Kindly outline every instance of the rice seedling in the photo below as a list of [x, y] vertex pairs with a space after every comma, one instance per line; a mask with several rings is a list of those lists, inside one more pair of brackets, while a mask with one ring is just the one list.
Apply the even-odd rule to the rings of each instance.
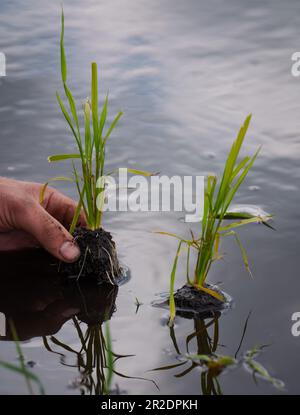
[[[62, 9], [61, 20], [60, 55], [61, 59], [61, 75], [65, 96], [69, 106], [69, 112], [67, 109], [59, 93], [56, 93], [56, 97], [64, 117], [68, 124], [75, 139], [78, 152], [71, 154], [62, 154], [52, 155], [48, 157], [48, 162], [55, 162], [68, 160], [72, 160], [73, 170], [73, 178], [57, 177], [49, 180], [43, 187], [41, 194], [41, 200], [43, 199], [44, 193], [47, 186], [50, 181], [62, 180], [75, 182], [79, 196], [79, 201], [77, 210], [70, 228], [71, 234], [74, 230], [81, 210], [83, 208], [86, 216], [88, 227], [92, 230], [97, 229], [101, 226], [102, 210], [97, 208], [97, 199], [104, 191], [103, 187], [98, 187], [100, 177], [104, 176], [104, 170], [106, 143], [112, 132], [116, 126], [123, 113], [119, 112], [106, 132], [104, 134], [107, 118], [108, 96], [107, 94], [99, 116], [98, 87], [98, 72], [97, 63], [93, 62], [91, 65], [91, 98], [86, 100], [83, 105], [84, 127], [84, 136], [80, 128], [78, 110], [72, 93], [67, 83], [68, 77], [67, 63], [64, 44], [64, 13]], [[75, 159], [80, 159], [82, 175], [80, 176], [74, 162]]]
[[[115, 279], [121, 272], [115, 252], [115, 246], [110, 234], [102, 229], [102, 220], [106, 195], [106, 178], [120, 169], [107, 172], [105, 168], [107, 144], [123, 113], [121, 110], [108, 127], [107, 123], [108, 115], [108, 94], [106, 94], [103, 104], [99, 107], [98, 80], [98, 69], [96, 61], [91, 64], [91, 96], [84, 102], [82, 111], [83, 122], [80, 126], [80, 115], [73, 95], [68, 85], [68, 70], [64, 42], [65, 27], [64, 22], [64, 13], [62, 9], [61, 18], [60, 53], [61, 75], [66, 104], [60, 94], [56, 93], [57, 100], [62, 113], [72, 133], [77, 149], [74, 153], [50, 155], [47, 160], [51, 163], [69, 160], [72, 164], [72, 177], [59, 176], [50, 179], [42, 186], [40, 194], [40, 202], [43, 201], [48, 184], [55, 181], [65, 181], [74, 183], [77, 190], [79, 201], [69, 230], [76, 240], [81, 250], [82, 255], [78, 264], [67, 269], [63, 267], [67, 274], [72, 276], [77, 275], [77, 280], [87, 275], [89, 267], [89, 273], [98, 275], [98, 279], [114, 284]], [[81, 210], [86, 215], [87, 229], [81, 230], [75, 229], [78, 221]], [[134, 169], [127, 168], [128, 173], [150, 176], [149, 173]], [[98, 273], [102, 269], [103, 277]], [[80, 162], [80, 171], [78, 166], [76, 162]], [[99, 258], [101, 263], [99, 267]], [[90, 265], [86, 266], [89, 261]]]
[[[69, 105], [69, 112], [59, 93], [56, 93], [57, 100], [63, 115], [74, 137], [78, 152], [70, 154], [59, 154], [48, 156], [49, 163], [70, 160], [72, 161], [73, 176], [72, 178], [60, 176], [49, 180], [43, 187], [41, 192], [40, 199], [43, 200], [46, 188], [51, 181], [64, 181], [75, 182], [79, 197], [79, 201], [77, 210], [70, 228], [71, 233], [74, 231], [81, 209], [83, 209], [87, 220], [88, 228], [92, 230], [99, 229], [102, 223], [103, 209], [105, 197], [105, 177], [115, 172], [105, 172], [106, 148], [107, 142], [123, 114], [122, 110], [117, 114], [109, 126], [107, 128], [108, 104], [108, 92], [106, 95], [101, 109], [99, 108], [98, 85], [98, 67], [96, 62], [92, 62], [91, 67], [91, 97], [86, 100], [83, 105], [84, 132], [81, 131], [77, 106], [73, 95], [68, 85], [68, 70], [64, 42], [65, 25], [64, 24], [64, 13], [62, 9], [61, 20], [60, 53], [61, 67], [61, 76], [65, 97]], [[149, 173], [134, 169], [127, 169], [129, 173], [145, 175], [150, 175]], [[81, 176], [73, 161], [79, 159], [81, 164]]]
[[[191, 230], [191, 239], [187, 239], [177, 235], [166, 232], [157, 232], [177, 238], [179, 242], [172, 269], [170, 279], [170, 298], [169, 302], [170, 310], [170, 324], [172, 324], [175, 316], [176, 311], [174, 294], [175, 290], [175, 282], [178, 260], [183, 248], [187, 249], [186, 269], [187, 281], [187, 285], [215, 299], [220, 302], [224, 302], [225, 298], [221, 293], [206, 283], [207, 278], [212, 265], [216, 261], [222, 258], [219, 252], [220, 240], [226, 236], [234, 236], [241, 253], [245, 266], [250, 275], [252, 275], [250, 269], [246, 251], [236, 231], [237, 228], [254, 223], [262, 223], [267, 226], [271, 227], [267, 222], [271, 216], [255, 216], [245, 213], [230, 212], [230, 206], [237, 192], [253, 165], [261, 148], [259, 148], [252, 157], [247, 156], [239, 160], [239, 156], [251, 118], [250, 114], [240, 129], [236, 139], [233, 143], [227, 158], [221, 179], [220, 181], [215, 175], [209, 175], [206, 182], [204, 200], [204, 208], [201, 233], [196, 237]], [[197, 254], [197, 260], [194, 269], [193, 278], [189, 276], [191, 250], [195, 250]], [[235, 220], [228, 224], [224, 224], [223, 220]]]

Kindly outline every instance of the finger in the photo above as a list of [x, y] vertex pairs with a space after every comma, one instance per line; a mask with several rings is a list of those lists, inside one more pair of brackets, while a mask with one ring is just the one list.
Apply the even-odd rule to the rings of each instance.
[[[54, 189], [49, 189], [45, 196], [45, 200], [43, 205], [49, 214], [54, 217], [66, 227], [69, 227], [72, 222], [75, 212], [77, 208], [77, 203], [73, 200]], [[83, 210], [78, 219], [78, 226], [86, 226], [86, 220]]]
[[17, 212], [16, 222], [19, 228], [28, 232], [49, 252], [57, 258], [65, 262], [74, 262], [79, 258], [80, 254], [79, 248], [73, 238], [65, 228], [41, 206], [37, 203], [34, 203], [33, 205]]
[[0, 233], [0, 251], [7, 251], [22, 250], [22, 249], [38, 247], [39, 245], [38, 241], [31, 235], [26, 232], [18, 230], [8, 232], [4, 233]]

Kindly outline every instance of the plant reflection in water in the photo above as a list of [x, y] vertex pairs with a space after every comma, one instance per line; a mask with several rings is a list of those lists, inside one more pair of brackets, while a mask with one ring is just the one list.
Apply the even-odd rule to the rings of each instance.
[[[52, 259], [47, 253], [39, 251], [26, 251], [15, 253], [0, 253], [0, 260], [2, 264], [3, 274], [0, 293], [0, 305], [7, 318], [14, 323], [20, 341], [26, 341], [32, 338], [42, 338], [47, 351], [59, 355], [61, 365], [77, 368], [79, 374], [71, 384], [72, 388], [78, 388], [82, 394], [97, 394], [122, 393], [114, 381], [114, 375], [128, 379], [134, 379], [152, 382], [157, 389], [157, 385], [151, 380], [127, 375], [119, 372], [117, 368], [117, 360], [134, 355], [121, 355], [113, 352], [110, 329], [108, 322], [116, 309], [115, 304], [118, 292], [118, 286], [107, 284], [97, 285], [93, 283], [78, 284], [64, 281], [56, 271], [56, 266], [50, 267]], [[73, 347], [64, 340], [60, 340], [57, 334], [67, 321], [72, 321], [79, 347]], [[1, 341], [12, 341], [13, 337], [9, 329], [6, 337], [1, 337]], [[69, 363], [69, 359], [75, 356], [75, 363]]]
[[[177, 369], [182, 369], [173, 376], [176, 378], [181, 378], [189, 374], [195, 369], [200, 371], [200, 379], [201, 391], [203, 395], [219, 395], [223, 394], [219, 377], [229, 370], [242, 366], [251, 374], [256, 384], [258, 378], [262, 379], [270, 383], [278, 389], [282, 390], [285, 384], [280, 380], [273, 377], [268, 372], [256, 359], [259, 354], [266, 346], [256, 346], [245, 352], [239, 359], [238, 356], [242, 346], [251, 313], [249, 313], [244, 325], [240, 342], [234, 356], [219, 354], [218, 349], [225, 346], [219, 343], [219, 321], [222, 313], [214, 314], [210, 312], [210, 315], [196, 316], [193, 317], [193, 332], [186, 337], [185, 344], [185, 352], [181, 351], [178, 345], [174, 326], [169, 328], [171, 340], [176, 352], [176, 357], [177, 363], [152, 369], [155, 371], [163, 371]], [[194, 338], [196, 341], [196, 352], [190, 352], [190, 344]], [[177, 311], [177, 315], [186, 318], [191, 318], [191, 315], [184, 312]]]

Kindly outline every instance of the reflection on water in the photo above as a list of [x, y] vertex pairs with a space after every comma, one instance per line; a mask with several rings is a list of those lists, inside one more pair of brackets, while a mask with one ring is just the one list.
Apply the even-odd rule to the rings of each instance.
[[[0, 304], [9, 324], [6, 335], [1, 337], [1, 341], [16, 340], [15, 331], [20, 341], [29, 340], [33, 337], [41, 337], [46, 350], [58, 356], [60, 365], [78, 370], [77, 377], [70, 382], [69, 387], [79, 390], [81, 394], [93, 394], [100, 395], [110, 393], [120, 393], [117, 382], [115, 389], [110, 389], [107, 372], [125, 378], [151, 382], [157, 387], [154, 381], [132, 376], [118, 372], [115, 366], [118, 360], [133, 355], [124, 355], [113, 353], [108, 327], [104, 335], [103, 330], [104, 323], [110, 320], [116, 309], [116, 300], [119, 288], [115, 285], [105, 284], [97, 285], [93, 283], [78, 284], [62, 278], [58, 272], [54, 263], [51, 269], [51, 256], [38, 250], [7, 254], [0, 254], [3, 269], [7, 272], [7, 276], [3, 279], [0, 297]], [[78, 349], [59, 339], [56, 334], [67, 321], [72, 322], [79, 345]], [[26, 362], [28, 366], [35, 367], [35, 362]], [[25, 280], [23, 275], [24, 269], [29, 277]]]
[[[261, 154], [237, 200], [248, 205], [257, 205], [274, 215], [275, 233], [249, 227], [241, 232], [253, 270], [254, 280], [245, 277], [241, 260], [231, 241], [226, 241], [224, 251], [231, 254], [211, 270], [211, 283], [222, 283], [222, 288], [234, 298], [235, 308], [222, 318], [222, 341], [227, 347], [225, 355], [233, 356], [240, 336], [241, 321], [253, 310], [243, 350], [250, 350], [254, 344], [272, 344], [272, 353], [267, 351], [261, 356], [262, 364], [276, 376], [286, 379], [289, 393], [299, 393], [299, 340], [290, 335], [290, 317], [299, 307], [300, 280], [297, 276], [300, 236], [299, 228], [300, 128], [299, 79], [291, 76], [291, 54], [299, 49], [300, 1], [261, 0], [257, 1], [225, 0], [157, 1], [117, 0], [113, 2], [94, 0], [64, 0], [66, 19], [66, 44], [72, 80], [78, 103], [88, 95], [90, 62], [96, 59], [101, 69], [101, 98], [110, 90], [111, 114], [123, 109], [125, 115], [108, 148], [108, 169], [133, 165], [144, 170], [173, 175], [219, 173], [241, 120], [252, 111], [253, 122], [245, 144], [245, 153], [251, 154], [262, 143]], [[56, 2], [2, 0], [0, 15], [0, 50], [7, 56], [7, 77], [0, 80], [0, 110], [1, 132], [0, 174], [21, 179], [43, 181], [57, 175], [57, 166], [48, 165], [47, 155], [74, 151], [74, 143], [64, 123], [55, 100], [55, 91], [60, 88], [59, 53], [60, 3]], [[169, 331], [161, 323], [165, 311], [149, 306], [158, 292], [168, 291], [170, 267], [176, 243], [153, 235], [152, 230], [165, 229], [183, 235], [188, 231], [179, 219], [183, 214], [137, 213], [106, 214], [105, 227], [112, 232], [122, 260], [131, 269], [132, 279], [119, 289], [116, 310], [110, 322], [114, 346], [125, 355], [134, 354], [135, 358], [119, 359], [120, 372], [141, 377], [151, 368], [167, 365], [170, 359]], [[47, 393], [79, 393], [66, 386], [78, 375], [78, 369], [62, 366], [56, 356], [45, 349], [41, 337], [54, 335], [77, 351], [81, 346], [72, 321], [82, 308], [81, 296], [71, 296], [51, 274], [49, 267], [36, 263], [30, 257], [14, 259], [6, 255], [6, 265], [0, 269], [0, 312], [5, 311], [15, 319], [26, 359], [37, 363], [33, 369], [43, 380]], [[222, 393], [277, 393], [267, 382], [260, 382], [257, 387], [245, 371], [229, 370], [222, 378]], [[176, 379], [165, 371], [152, 373], [163, 394], [199, 393], [199, 374], [194, 369], [188, 376]], [[119, 390], [131, 393], [157, 393], [155, 386], [148, 382], [118, 377]], [[7, 382], [1, 382], [0, 393], [23, 393], [23, 386], [10, 374], [3, 374]], [[183, 345], [191, 322], [177, 318], [176, 336], [179, 346]], [[16, 360], [14, 344], [3, 340], [0, 344], [0, 356], [10, 361]], [[59, 166], [59, 175], [68, 175], [70, 165], [66, 163]], [[178, 288], [184, 281], [184, 269], [178, 269]], [[19, 261], [19, 277], [13, 276], [12, 266]], [[61, 189], [76, 198], [75, 192], [61, 185]], [[136, 314], [135, 297], [143, 304]], [[38, 277], [31, 278], [33, 270]]]
[[[284, 387], [284, 383], [278, 379], [272, 377], [267, 370], [261, 364], [254, 360], [265, 346], [255, 347], [245, 353], [241, 359], [238, 358], [247, 329], [250, 313], [245, 322], [240, 341], [234, 356], [225, 355], [220, 353], [219, 349], [226, 350], [226, 345], [222, 344], [219, 339], [220, 331], [219, 327], [221, 314], [213, 315], [209, 318], [194, 318], [193, 323], [194, 327], [192, 332], [186, 336], [185, 345], [185, 352], [181, 351], [177, 343], [175, 327], [170, 328], [170, 338], [177, 355], [176, 358], [177, 363], [172, 364], [154, 369], [156, 371], [163, 371], [176, 369], [177, 373], [173, 375], [177, 379], [184, 377], [192, 372], [193, 370], [200, 371], [199, 379], [201, 391], [203, 395], [221, 395], [223, 394], [219, 376], [224, 373], [229, 369], [237, 368], [241, 363], [252, 376], [256, 384], [258, 377], [271, 383], [275, 387], [282, 390]], [[194, 339], [196, 342], [196, 350], [192, 353], [190, 346]]]

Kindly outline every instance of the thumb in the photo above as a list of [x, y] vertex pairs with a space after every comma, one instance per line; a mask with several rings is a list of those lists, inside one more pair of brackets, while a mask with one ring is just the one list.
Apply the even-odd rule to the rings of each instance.
[[20, 216], [18, 222], [19, 227], [34, 236], [43, 247], [50, 253], [57, 258], [65, 262], [74, 262], [80, 257], [80, 250], [71, 234], [54, 218], [38, 204], [34, 204], [30, 209], [25, 209]]

